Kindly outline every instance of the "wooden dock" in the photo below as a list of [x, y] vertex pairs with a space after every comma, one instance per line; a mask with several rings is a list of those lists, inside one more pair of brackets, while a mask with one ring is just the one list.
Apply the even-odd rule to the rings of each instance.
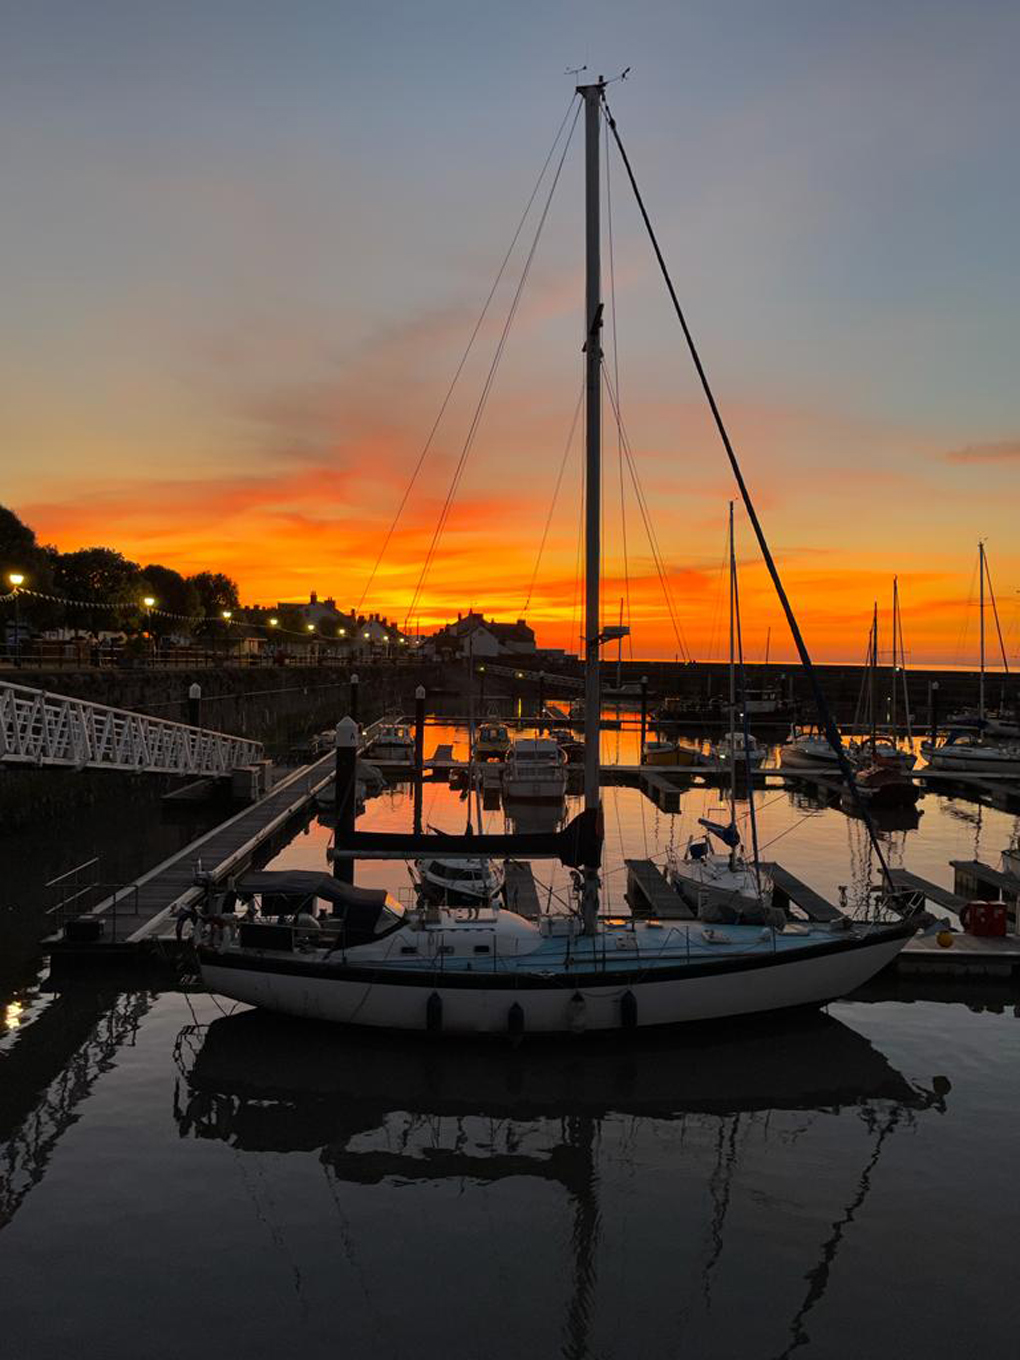
[[285, 777], [271, 792], [150, 870], [132, 884], [118, 889], [83, 915], [102, 920], [102, 933], [99, 941], [78, 943], [54, 935], [43, 942], [55, 953], [68, 954], [117, 946], [131, 947], [172, 928], [174, 910], [198, 900], [201, 890], [195, 883], [196, 872], [210, 873], [217, 882], [248, 867], [259, 850], [266, 846], [312, 803], [318, 791], [334, 777], [335, 755], [331, 752]]
[[772, 903], [789, 915], [790, 904], [797, 906], [809, 920], [819, 922], [835, 921], [842, 918], [843, 913], [808, 885], [777, 863], [763, 863], [762, 868], [771, 878], [773, 885]]
[[955, 889], [963, 901], [978, 900], [1002, 901], [1006, 906], [1008, 923], [1014, 931], [1020, 929], [1020, 878], [977, 860], [954, 860], [949, 861], [955, 872]]
[[694, 915], [681, 896], [668, 882], [660, 867], [649, 859], [626, 859], [627, 877], [626, 898], [634, 915], [662, 919], [694, 919]]
[[508, 909], [530, 920], [538, 920], [541, 910], [532, 867], [528, 862], [509, 860], [505, 864], [505, 883], [504, 896]]
[[968, 899], [946, 889], [907, 870], [901, 868], [891, 867], [889, 873], [894, 885], [898, 888], [922, 894], [925, 899], [948, 911], [958, 915]]
[[682, 791], [677, 784], [656, 769], [647, 767], [640, 773], [639, 784], [641, 792], [663, 811], [672, 812], [679, 811]]
[[899, 974], [933, 974], [971, 978], [1010, 977], [1020, 975], [1020, 937], [1014, 934], [1003, 937], [977, 937], [964, 932], [953, 932], [951, 946], [945, 948], [939, 944], [937, 935], [920, 935], [910, 941], [897, 957], [893, 966]]

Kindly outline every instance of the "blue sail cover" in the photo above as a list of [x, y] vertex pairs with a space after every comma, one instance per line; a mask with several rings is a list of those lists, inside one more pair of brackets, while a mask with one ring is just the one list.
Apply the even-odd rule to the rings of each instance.
[[734, 848], [740, 844], [740, 836], [735, 824], [722, 824], [706, 818], [698, 818], [699, 824], [706, 828], [709, 832], [715, 835], [727, 846]]

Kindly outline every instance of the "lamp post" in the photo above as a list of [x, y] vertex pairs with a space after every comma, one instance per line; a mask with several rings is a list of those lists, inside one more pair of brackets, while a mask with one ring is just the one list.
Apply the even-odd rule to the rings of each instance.
[[225, 624], [225, 644], [224, 665], [226, 661], [229, 651], [229, 631], [230, 621], [232, 617], [232, 611], [228, 609], [221, 610], [221, 616]]
[[15, 620], [15, 651], [14, 666], [19, 669], [21, 665], [20, 612], [20, 589], [25, 580], [24, 573], [13, 571], [8, 574], [8, 580], [12, 588], [14, 596]]
[[150, 649], [150, 655], [154, 655], [155, 651], [155, 641], [152, 635], [151, 613], [156, 601], [154, 597], [150, 595], [145, 595], [142, 601], [147, 613], [147, 630], [149, 635]]

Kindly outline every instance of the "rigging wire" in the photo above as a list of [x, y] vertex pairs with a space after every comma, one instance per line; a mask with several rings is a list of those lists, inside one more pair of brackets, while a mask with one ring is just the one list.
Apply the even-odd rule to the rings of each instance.
[[[619, 372], [614, 247], [610, 166], [610, 145], [607, 137], [605, 141], [605, 164], [607, 239], [609, 261], [611, 330], [613, 359], [613, 376], [618, 405], [622, 407]], [[626, 505], [622, 441], [619, 421], [617, 421], [617, 443], [621, 528], [621, 544], [623, 553], [626, 620], [628, 628], [628, 648], [630, 660], [634, 659]]]
[[503, 276], [557, 147], [577, 98], [576, 93], [571, 99], [512, 237], [452, 378], [391, 523], [358, 603], [355, 613], [360, 614], [391, 540], [432, 444], [500, 282]]
[[807, 647], [766, 538], [694, 339], [674, 286], [614, 119], [603, 94], [606, 119], [618, 148], [653, 249], [707, 401], [770, 576], [779, 599], [802, 664], [808, 677], [817, 711], [853, 801], [867, 828], [886, 883], [891, 890], [894, 886], [872, 817], [858, 791], [852, 767], [844, 750], [838, 729], [822, 689]]
[[993, 614], [1005, 675], [1009, 676], [1009, 667], [1006, 650], [999, 618], [988, 560], [987, 548], [984, 554], [984, 568]]
[[607, 369], [603, 363], [602, 370], [621, 438], [621, 444], [631, 477], [636, 499], [642, 518], [669, 616], [680, 654], [684, 660], [694, 660], [687, 646], [669, 583], [665, 563], [643, 489], [631, 446], [613, 390]]
[[559, 495], [568, 457], [572, 447], [584, 395], [584, 385], [583, 380], [561, 459], [558, 473], [543, 531], [535, 565], [522, 611], [522, 616], [526, 617], [536, 583], [550, 528]]
[[548, 215], [582, 106], [579, 100], [536, 228], [536, 230], [477, 404], [418, 580], [413, 597], [405, 618], [405, 627], [418, 602], [439, 541], [444, 531], [492, 387]]

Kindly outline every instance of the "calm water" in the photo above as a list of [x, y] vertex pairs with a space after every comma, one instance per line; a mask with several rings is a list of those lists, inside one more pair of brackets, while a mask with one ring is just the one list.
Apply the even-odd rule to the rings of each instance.
[[[809, 1022], [729, 1026], [654, 1042], [476, 1047], [354, 1038], [329, 1028], [275, 1020], [204, 994], [103, 992], [87, 985], [55, 997], [31, 985], [5, 998], [8, 1033], [0, 1043], [0, 1290], [4, 1355], [28, 1357], [339, 1356], [807, 1357], [1015, 1355], [1020, 1301], [1013, 1285], [1015, 1128], [1020, 1106], [1020, 997], [1003, 984], [940, 990], [928, 983], [924, 1000], [888, 1000], [898, 990], [881, 985]], [[859, 824], [776, 791], [760, 796], [759, 832], [768, 852], [827, 894], [864, 884], [869, 859]], [[992, 863], [1017, 827], [1006, 814], [927, 795], [916, 828], [886, 833], [890, 858], [949, 886], [948, 858], [975, 854]], [[632, 789], [606, 789], [609, 904], [623, 906], [622, 854], [658, 856], [684, 842], [717, 793], [693, 790], [679, 815], [662, 814]], [[329, 830], [314, 823], [275, 862], [324, 868]], [[459, 830], [466, 806], [449, 788], [425, 786], [425, 821]], [[363, 826], [406, 827], [411, 803], [405, 788], [371, 801]], [[358, 881], [400, 884], [395, 866], [362, 865]], [[607, 756], [632, 759], [632, 734], [606, 733]], [[535, 866], [545, 892], [564, 893], [563, 874]]]

